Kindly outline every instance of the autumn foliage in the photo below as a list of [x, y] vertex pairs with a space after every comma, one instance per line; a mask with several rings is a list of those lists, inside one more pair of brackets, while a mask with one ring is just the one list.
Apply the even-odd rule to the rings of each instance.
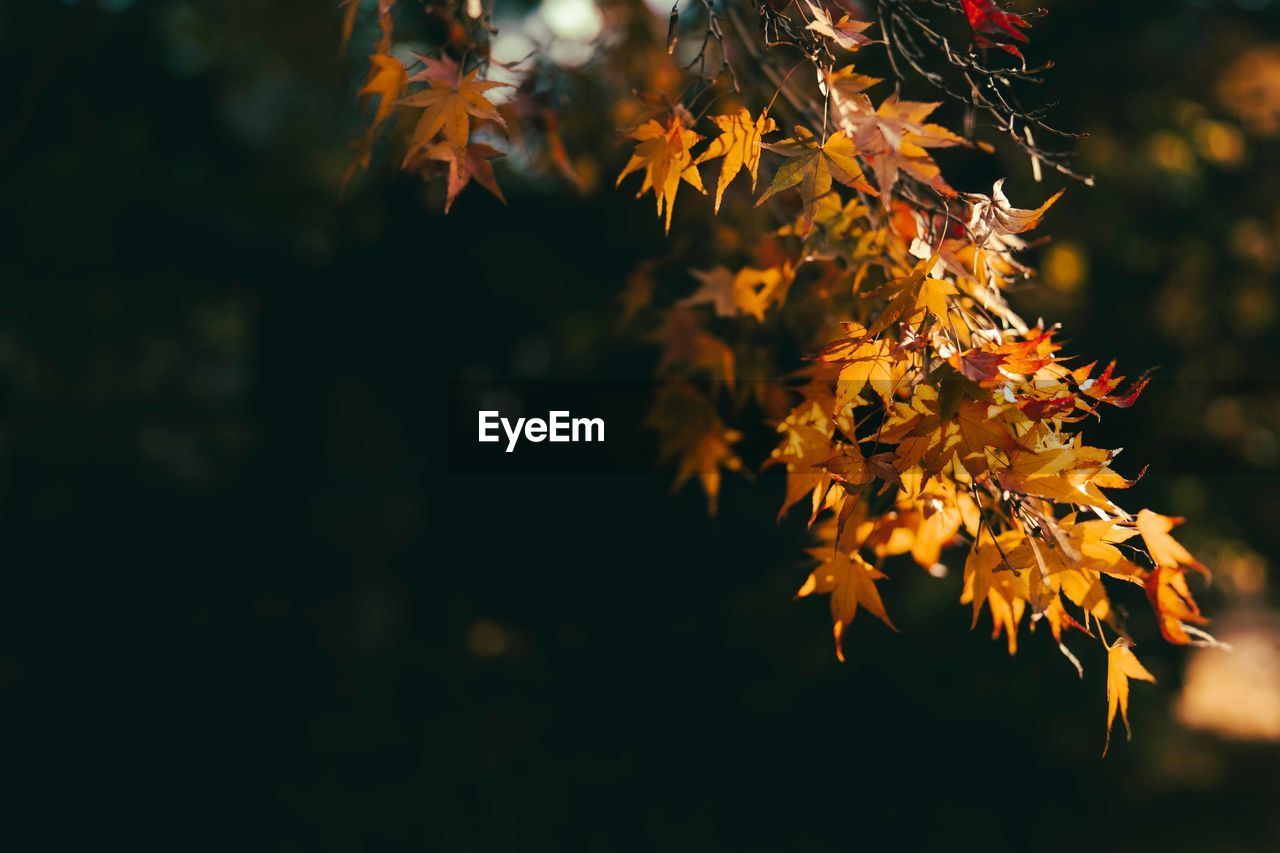
[[[984, 115], [986, 132], [1023, 153], [1030, 173], [1090, 181], [1072, 170], [1068, 153], [1042, 148], [1041, 139], [1071, 135], [1048, 125], [1044, 107], [1022, 105], [1017, 87], [1045, 70], [1026, 67], [1031, 19], [991, 0], [863, 2], [706, 0], [659, 21], [641, 4], [604, 4], [605, 34], [646, 46], [639, 59], [603, 63], [619, 91], [615, 117], [628, 117], [618, 186], [652, 203], [666, 232], [697, 193], [700, 217], [720, 216], [734, 236], [714, 248], [720, 264], [675, 276], [686, 293], [664, 307], [653, 304], [653, 270], [639, 270], [624, 296], [628, 317], [650, 316], [663, 384], [650, 419], [680, 483], [697, 478], [715, 512], [723, 474], [759, 466], [786, 474], [780, 516], [797, 511], [813, 529], [812, 568], [797, 595], [829, 597], [836, 656], [845, 658], [847, 628], [861, 609], [895, 631], [885, 560], [899, 555], [941, 578], [947, 554], [965, 555], [960, 601], [1015, 653], [1024, 631], [1040, 628], [1078, 671], [1086, 642], [1097, 642], [1107, 661], [1108, 737], [1118, 710], [1126, 726], [1130, 679], [1154, 680], [1140, 662], [1112, 591], [1128, 583], [1144, 590], [1164, 639], [1174, 644], [1213, 644], [1188, 581], [1209, 571], [1172, 537], [1179, 520], [1144, 509], [1133, 515], [1114, 501], [1142, 473], [1084, 439], [1082, 428], [1111, 409], [1132, 407], [1148, 381], [1121, 376], [1116, 364], [1070, 357], [1057, 326], [1024, 321], [1005, 297], [1010, 287], [1034, 276], [1025, 252], [1063, 190], [1015, 206], [1000, 181], [980, 192], [953, 188], [935, 158], [944, 149], [994, 150], [971, 119]], [[402, 119], [401, 165], [444, 184], [446, 210], [472, 182], [503, 198], [492, 164], [506, 139], [521, 138], [523, 166], [583, 182], [542, 89], [548, 66], [503, 66], [491, 58], [492, 20], [475, 0], [430, 7], [444, 37], [425, 55], [394, 49], [395, 2], [384, 0], [369, 9], [380, 32], [360, 95], [371, 101], [372, 119], [355, 164], [367, 167], [379, 136]], [[767, 419], [777, 432], [777, 447], [754, 467], [738, 457], [739, 432], [726, 413], [745, 421]], [[901, 93], [908, 83], [933, 90], [938, 101], [912, 101]], [[944, 103], [965, 120], [955, 130], [935, 119]], [[361, 6], [346, 0], [346, 32], [350, 33]], [[782, 360], [788, 346], [809, 354], [803, 362]]]

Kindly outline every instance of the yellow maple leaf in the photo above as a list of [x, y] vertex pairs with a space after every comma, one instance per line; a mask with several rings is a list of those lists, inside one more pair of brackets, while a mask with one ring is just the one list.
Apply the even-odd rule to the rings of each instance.
[[833, 412], [838, 414], [857, 404], [863, 388], [868, 387], [887, 404], [892, 400], [893, 391], [905, 368], [905, 361], [895, 357], [891, 341], [877, 339], [856, 323], [846, 325], [846, 337], [832, 343], [814, 356], [816, 361], [841, 365], [837, 378]]
[[833, 440], [826, 433], [792, 415], [779, 424], [778, 431], [783, 437], [779, 446], [772, 452], [764, 467], [782, 464], [786, 466], [786, 488], [783, 502], [778, 514], [779, 520], [794, 505], [807, 495], [812, 495], [809, 520], [811, 525], [823, 507], [832, 480], [831, 473], [823, 466], [833, 455]]
[[853, 141], [842, 131], [836, 132], [820, 142], [804, 127], [796, 126], [794, 137], [771, 145], [763, 145], [766, 149], [789, 158], [776, 172], [770, 185], [756, 202], [758, 206], [781, 191], [796, 187], [800, 190], [804, 213], [802, 220], [806, 231], [811, 225], [818, 201], [831, 192], [834, 181], [873, 195], [877, 192], [864, 179], [862, 170], [857, 161]]
[[864, 388], [869, 386], [874, 393], [887, 403], [892, 397], [895, 381], [894, 373], [895, 363], [891, 353], [891, 345], [888, 341], [870, 340], [860, 345], [848, 355], [837, 379], [835, 406], [835, 412], [840, 413], [853, 404]]
[[378, 53], [370, 56], [370, 69], [368, 77], [358, 94], [363, 97], [377, 96], [379, 101], [370, 130], [371, 135], [388, 119], [394, 110], [398, 99], [407, 85], [408, 75], [404, 65], [395, 57], [385, 53]]
[[741, 108], [738, 113], [710, 116], [711, 120], [720, 128], [721, 132], [698, 157], [693, 163], [697, 165], [718, 158], [724, 157], [717, 183], [714, 209], [718, 213], [724, 190], [744, 167], [751, 176], [751, 186], [753, 193], [756, 183], [763, 135], [776, 130], [776, 122], [765, 113], [753, 121], [747, 108]]
[[873, 336], [881, 333], [897, 322], [921, 323], [929, 316], [943, 321], [948, 315], [950, 300], [958, 292], [952, 281], [934, 276], [939, 267], [939, 258], [935, 255], [918, 261], [909, 273], [867, 293], [867, 297], [885, 297], [891, 300], [868, 329], [868, 334]]
[[886, 578], [884, 574], [869, 564], [858, 553], [848, 554], [827, 546], [808, 550], [811, 555], [821, 561], [798, 591], [796, 596], [805, 597], [814, 593], [829, 594], [837, 658], [841, 661], [845, 660], [842, 648], [843, 635], [861, 605], [892, 629], [897, 630], [887, 615], [874, 581]]
[[656, 120], [650, 120], [631, 131], [629, 137], [637, 142], [634, 153], [617, 178], [617, 186], [632, 172], [644, 169], [644, 178], [637, 197], [652, 189], [656, 201], [658, 217], [663, 217], [665, 210], [665, 228], [669, 232], [676, 195], [682, 180], [705, 194], [699, 171], [694, 167], [690, 150], [702, 137], [694, 131], [685, 128], [680, 117], [673, 114], [665, 127]]
[[1138, 660], [1130, 650], [1133, 644], [1123, 637], [1119, 637], [1108, 648], [1107, 697], [1108, 703], [1107, 736], [1103, 752], [1104, 756], [1109, 746], [1110, 735], [1117, 709], [1119, 709], [1126, 731], [1127, 736], [1131, 738], [1131, 730], [1127, 716], [1129, 693], [1129, 679], [1133, 678], [1155, 683], [1155, 678]]
[[832, 94], [832, 99], [845, 98], [850, 98], [883, 81], [883, 79], [855, 72], [853, 64], [837, 69], [828, 71], [824, 70], [820, 73], [819, 86]]
[[743, 465], [732, 449], [732, 445], [738, 442], [742, 437], [739, 431], [720, 427], [708, 430], [682, 453], [672, 491], [678, 491], [692, 476], [696, 475], [708, 499], [708, 513], [713, 516], [717, 513], [719, 492], [722, 477], [721, 470], [740, 471]]
[[1193, 558], [1187, 550], [1170, 535], [1170, 531], [1185, 519], [1177, 517], [1167, 517], [1143, 508], [1138, 514], [1135, 524], [1153, 561], [1158, 567], [1181, 570], [1192, 568], [1208, 576], [1208, 570], [1203, 564]]
[[701, 284], [700, 289], [690, 296], [680, 300], [679, 305], [687, 307], [702, 304], [712, 304], [718, 317], [731, 317], [741, 312], [751, 315], [758, 321], [763, 322], [766, 311], [775, 302], [782, 304], [793, 275], [793, 270], [789, 263], [780, 268], [759, 269], [752, 267], [744, 267], [734, 274], [722, 265], [707, 271], [691, 271]]
[[985, 531], [985, 543], [980, 536], [965, 562], [964, 584], [960, 602], [972, 605], [972, 627], [976, 627], [984, 604], [990, 609], [993, 625], [992, 639], [998, 638], [1003, 633], [1006, 637], [1009, 655], [1017, 652], [1017, 633], [1019, 624], [1025, 611], [1028, 588], [1026, 577], [1008, 570], [1006, 555], [1022, 542], [1023, 534], [1018, 531], [1006, 531], [993, 540], [989, 531]]
[[743, 464], [731, 447], [741, 439], [741, 433], [725, 426], [710, 400], [690, 383], [678, 381], [662, 386], [646, 423], [659, 432], [659, 457], [663, 460], [678, 460], [676, 478], [671, 491], [677, 491], [696, 475], [707, 498], [709, 515], [716, 514], [723, 470], [740, 471]]

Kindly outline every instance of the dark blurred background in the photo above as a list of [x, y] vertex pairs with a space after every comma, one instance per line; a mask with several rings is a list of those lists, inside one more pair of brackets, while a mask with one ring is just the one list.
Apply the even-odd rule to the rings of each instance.
[[[652, 208], [610, 188], [624, 153], [609, 129], [575, 130], [587, 192], [499, 168], [509, 208], [472, 187], [444, 217], [440, 189], [377, 166], [339, 198], [339, 181], [365, 117], [354, 103], [361, 63], [339, 57], [335, 2], [54, 0], [0, 6], [0, 517], [5, 556], [0, 600], [0, 771], [16, 849], [53, 849], [73, 837], [185, 848], [515, 850], [840, 850], [873, 845], [989, 849], [1274, 849], [1280, 836], [1280, 624], [1271, 572], [1279, 539], [1280, 10], [1269, 1], [1050, 2], [1028, 53], [1058, 61], [1045, 90], [1060, 124], [1089, 130], [1079, 164], [1099, 177], [1095, 190], [1073, 185], [1048, 220], [1042, 286], [1013, 297], [1025, 315], [1063, 321], [1072, 351], [1161, 372], [1138, 406], [1092, 429], [1097, 444], [1125, 447], [1126, 473], [1153, 466], [1123, 504], [1191, 517], [1181, 539], [1217, 572], [1204, 604], [1234, 654], [1163, 646], [1138, 591], [1120, 593], [1157, 684], [1133, 687], [1134, 738], [1100, 761], [1106, 708], [1102, 657], [1087, 649], [1082, 683], [1043, 635], [1025, 636], [1015, 659], [958, 605], [960, 568], [942, 581], [900, 566], [885, 596], [901, 635], [865, 617], [852, 625], [848, 664], [835, 663], [824, 603], [791, 599], [806, 572], [800, 519], [774, 524], [781, 477], [728, 478], [715, 520], [694, 487], [670, 497], [670, 471], [609, 476], [477, 476], [450, 470], [444, 411], [449, 381], [584, 379], [648, 375], [654, 350], [617, 331], [624, 283], [640, 262], [666, 251]], [[1033, 185], [1026, 161], [1007, 153], [992, 166], [945, 160], [963, 190], [1009, 173], [1011, 198], [1026, 207], [1062, 184]], [[580, 35], [581, 3], [549, 0], [504, 13]], [[678, 213], [673, 235], [708, 212], [696, 201]]]

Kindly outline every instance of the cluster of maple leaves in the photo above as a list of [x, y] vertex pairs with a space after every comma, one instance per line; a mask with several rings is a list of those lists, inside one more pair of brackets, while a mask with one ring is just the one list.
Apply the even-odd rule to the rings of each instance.
[[[812, 355], [790, 386], [757, 382], [758, 403], [776, 426], [779, 444], [764, 465], [786, 471], [781, 516], [801, 504], [815, 536], [813, 568], [798, 595], [829, 595], [836, 655], [843, 660], [845, 635], [860, 607], [896, 631], [881, 593], [887, 558], [904, 555], [930, 574], [945, 576], [944, 551], [966, 548], [961, 603], [971, 606], [974, 626], [985, 609], [1013, 654], [1022, 625], [1046, 623], [1052, 640], [1076, 669], [1084, 670], [1067, 642], [1073, 634], [1098, 640], [1107, 655], [1108, 741], [1117, 710], [1127, 726], [1129, 679], [1155, 680], [1140, 662], [1104, 578], [1144, 589], [1165, 639], [1174, 644], [1213, 644], [1187, 578], [1209, 572], [1170, 535], [1179, 520], [1149, 511], [1129, 514], [1110, 495], [1134, 482], [1113, 469], [1117, 452], [1087, 445], [1075, 426], [1111, 407], [1131, 407], [1147, 383], [1144, 377], [1126, 386], [1112, 364], [1078, 366], [1061, 352], [1056, 327], [1027, 324], [1010, 308], [1003, 292], [1032, 272], [1018, 257], [1061, 191], [1033, 210], [1014, 207], [998, 181], [989, 194], [957, 192], [945, 179], [930, 150], [975, 144], [929, 119], [939, 105], [871, 94], [885, 81], [824, 58], [875, 47], [874, 23], [832, 13], [813, 0], [767, 4], [824, 43], [809, 59], [816, 72], [808, 95], [822, 112], [791, 108], [789, 133], [772, 110], [786, 79], [753, 109], [744, 91], [733, 108], [698, 119], [678, 101], [627, 131], [633, 149], [616, 182], [639, 179], [638, 196], [650, 194], [667, 231], [682, 184], [704, 195], [714, 174], [714, 212], [739, 175], [755, 190], [762, 160], [772, 164], [772, 176], [753, 204], [772, 208], [776, 225], [753, 246], [751, 263], [692, 271], [698, 288], [667, 309], [652, 338], [663, 349], [657, 372], [667, 379], [650, 419], [662, 437], [661, 452], [677, 466], [677, 485], [697, 477], [714, 513], [723, 474], [745, 467], [734, 449], [742, 434], [725, 423], [708, 388], [734, 388], [738, 351], [711, 326], [736, 320], [759, 326], [785, 313], [804, 326]], [[428, 174], [446, 171], [446, 209], [471, 179], [501, 197], [489, 160], [498, 152], [473, 138], [478, 131], [504, 132], [507, 124], [485, 94], [496, 86], [447, 58], [415, 55], [412, 73], [391, 52], [391, 0], [380, 0], [382, 32], [362, 94], [379, 98], [360, 162], [366, 163], [373, 138], [396, 110], [420, 110], [403, 158], [405, 167]], [[1021, 60], [1029, 21], [987, 0], [961, 0], [975, 49], [997, 48]]]
[[[392, 0], [378, 0], [378, 18], [381, 36], [371, 57], [369, 74], [359, 93], [363, 98], [377, 97], [376, 111], [365, 138], [361, 141], [355, 167], [367, 167], [377, 134], [398, 109], [421, 110], [404, 155], [403, 167], [429, 178], [439, 171], [446, 172], [446, 213], [459, 193], [473, 180], [505, 202], [490, 161], [502, 154], [493, 146], [474, 139], [475, 132], [486, 129], [505, 134], [506, 121], [484, 93], [510, 84], [480, 80], [478, 68], [465, 73], [447, 54], [436, 58], [416, 54], [413, 74], [391, 51], [393, 44]], [[358, 0], [345, 0], [344, 43], [350, 37], [360, 5]], [[411, 85], [416, 90], [405, 96]]]

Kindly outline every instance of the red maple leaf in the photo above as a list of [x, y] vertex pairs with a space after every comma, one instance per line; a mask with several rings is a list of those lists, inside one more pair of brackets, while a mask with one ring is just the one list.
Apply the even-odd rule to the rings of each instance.
[[1010, 39], [1023, 43], [1028, 43], [1029, 39], [1020, 29], [1030, 28], [1030, 24], [1025, 16], [1005, 11], [998, 6], [995, 0], [961, 0], [968, 21], [975, 34], [975, 42], [981, 47], [996, 47], [1022, 59], [1022, 55], [1018, 48], [987, 37], [992, 36], [998, 39]]

